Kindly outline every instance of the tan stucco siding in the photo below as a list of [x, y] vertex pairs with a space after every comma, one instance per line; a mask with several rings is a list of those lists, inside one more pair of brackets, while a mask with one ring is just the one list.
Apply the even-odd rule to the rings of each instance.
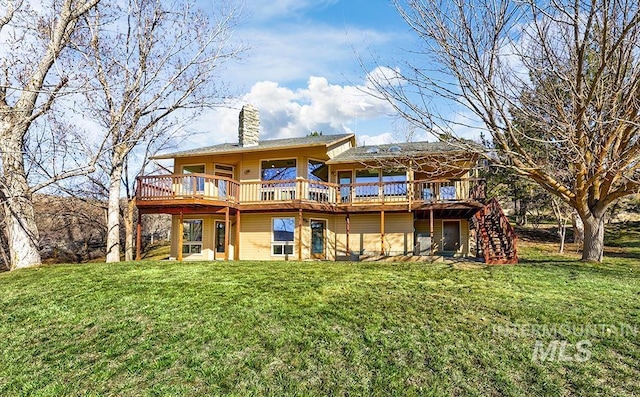
[[408, 212], [403, 213], [385, 213], [385, 253], [392, 255], [401, 255], [413, 252], [413, 240], [414, 236], [413, 219], [413, 214]]
[[433, 246], [433, 250], [436, 252], [441, 251], [442, 247], [443, 240], [442, 225], [442, 219], [434, 219], [433, 226], [434, 226], [433, 235], [433, 240], [432, 242]]
[[241, 218], [240, 255], [240, 260], [266, 260], [270, 259], [271, 249], [271, 224], [272, 214], [243, 214]]
[[463, 219], [463, 220], [459, 221], [461, 222], [461, 245], [460, 252], [463, 256], [467, 256], [470, 255], [469, 227], [469, 223], [468, 221]]
[[[349, 249], [351, 253], [363, 255], [379, 255], [383, 247], [381, 235], [381, 213], [372, 214], [350, 214]], [[409, 213], [385, 213], [384, 226], [384, 252], [394, 255], [412, 251], [413, 243], [413, 215]], [[347, 241], [345, 216], [339, 215], [335, 219], [336, 229], [335, 227], [336, 252], [338, 256], [345, 256]]]
[[351, 251], [357, 254], [378, 255], [381, 250], [380, 223], [380, 214], [352, 214], [350, 217], [350, 232], [349, 241]]
[[333, 158], [346, 151], [352, 147], [352, 144], [350, 140], [349, 140], [342, 142], [329, 147], [327, 151], [327, 154], [329, 158]]
[[429, 219], [419, 219], [415, 221], [415, 232], [417, 233], [421, 233], [426, 234], [430, 233], [430, 223]]
[[[248, 214], [243, 214], [241, 218], [240, 255], [240, 260], [283, 260], [285, 256], [272, 255], [271, 247], [272, 239], [272, 219], [275, 217], [287, 217], [294, 218], [295, 227], [294, 232], [293, 255], [289, 255], [289, 260], [294, 260], [298, 259], [298, 255], [299, 231], [298, 227], [299, 221], [297, 212], [286, 212], [284, 213]], [[304, 230], [303, 232], [303, 255], [305, 251]], [[306, 244], [308, 250], [308, 241]]]

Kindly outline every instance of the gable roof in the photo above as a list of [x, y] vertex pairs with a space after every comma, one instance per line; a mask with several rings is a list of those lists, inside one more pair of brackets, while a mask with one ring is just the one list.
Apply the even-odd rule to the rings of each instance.
[[294, 138], [279, 139], [260, 141], [258, 145], [245, 147], [241, 146], [237, 143], [227, 143], [205, 147], [153, 156], [152, 159], [168, 159], [182, 157], [190, 157], [217, 154], [224, 154], [250, 152], [279, 149], [296, 148], [320, 146], [328, 147], [334, 144], [342, 142], [351, 139], [355, 142], [355, 134], [337, 134], [335, 135], [329, 135], [309, 136]]
[[[471, 154], [472, 152], [457, 144], [437, 141], [439, 142], [410, 142], [354, 147], [346, 151], [327, 161], [327, 164], [332, 164], [360, 162], [401, 157], [423, 157], [431, 154], [452, 153], [454, 152]], [[467, 145], [478, 145], [470, 141]]]

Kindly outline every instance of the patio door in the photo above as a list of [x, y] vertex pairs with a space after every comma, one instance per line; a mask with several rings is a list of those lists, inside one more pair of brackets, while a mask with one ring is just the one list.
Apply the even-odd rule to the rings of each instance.
[[[214, 169], [214, 175], [219, 177], [223, 177], [231, 179], [235, 178], [234, 177], [234, 167], [229, 165], [215, 164]], [[228, 198], [229, 193], [229, 184], [227, 180], [216, 179], [217, 197], [224, 200]]]
[[326, 220], [310, 219], [311, 233], [311, 257], [315, 259], [326, 259]]
[[215, 236], [214, 234], [215, 242], [215, 259], [224, 259], [226, 249], [225, 242], [225, 221], [215, 221]]
[[443, 221], [443, 225], [442, 229], [443, 233], [443, 251], [457, 251], [460, 246], [460, 221]]
[[340, 202], [345, 203], [350, 202], [351, 198], [352, 171], [338, 171], [338, 183], [340, 186]]

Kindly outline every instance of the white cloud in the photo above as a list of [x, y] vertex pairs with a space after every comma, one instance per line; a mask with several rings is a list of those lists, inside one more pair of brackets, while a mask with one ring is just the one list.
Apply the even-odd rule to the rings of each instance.
[[387, 144], [394, 143], [398, 141], [394, 135], [390, 132], [386, 132], [381, 134], [375, 135], [370, 135], [362, 134], [357, 136], [357, 142], [358, 146], [367, 146]]
[[370, 90], [375, 90], [375, 87], [381, 87], [396, 86], [402, 84], [402, 78], [399, 67], [392, 68], [384, 66], [377, 66], [374, 70], [369, 73], [366, 78], [366, 85]]
[[260, 0], [245, 0], [246, 10], [257, 20], [270, 20], [288, 18], [299, 14], [314, 8], [321, 8], [336, 3], [338, 0], [272, 0], [268, 1]]
[[369, 47], [382, 47], [400, 40], [399, 36], [393, 33], [384, 33], [368, 29], [330, 26], [324, 24], [315, 23], [300, 25], [287, 24], [270, 27], [251, 27], [238, 31], [236, 36], [243, 38], [249, 48], [241, 62], [225, 74], [231, 81], [252, 84], [259, 81], [275, 81], [288, 86], [301, 86], [309, 76], [323, 76], [333, 81], [340, 80], [359, 79], [364, 73], [358, 63], [358, 54], [366, 53]]
[[[346, 133], [351, 132], [350, 125], [385, 117], [391, 113], [392, 109], [388, 103], [368, 95], [364, 85], [342, 85], [330, 84], [326, 77], [309, 77], [306, 88], [294, 90], [270, 81], [257, 82], [247, 94], [243, 96], [229, 108], [209, 112], [194, 124], [194, 129], [206, 132], [207, 142], [190, 142], [194, 146], [201, 146], [226, 142], [237, 142], [238, 114], [242, 105], [250, 102], [260, 110], [261, 130], [261, 139], [273, 139], [304, 136], [314, 131], [321, 131], [325, 134]], [[387, 134], [378, 139], [389, 140]]]

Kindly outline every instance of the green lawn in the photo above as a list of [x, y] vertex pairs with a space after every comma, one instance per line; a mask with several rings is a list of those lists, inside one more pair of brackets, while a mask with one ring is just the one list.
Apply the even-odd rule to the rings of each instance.
[[[640, 260], [618, 256], [601, 264], [585, 264], [535, 248], [527, 248], [519, 266], [487, 267], [467, 264], [263, 262], [195, 263], [149, 262], [115, 264], [59, 265], [0, 274], [0, 395], [111, 395], [115, 396], [166, 395], [202, 396], [213, 395], [555, 395], [640, 395]], [[581, 340], [589, 342], [587, 361], [532, 360], [537, 342], [546, 348], [555, 340], [567, 342], [567, 357], [585, 358], [575, 347]], [[592, 326], [588, 335], [576, 331]], [[541, 331], [555, 326], [559, 333]], [[610, 329], [595, 328], [605, 323]]]

